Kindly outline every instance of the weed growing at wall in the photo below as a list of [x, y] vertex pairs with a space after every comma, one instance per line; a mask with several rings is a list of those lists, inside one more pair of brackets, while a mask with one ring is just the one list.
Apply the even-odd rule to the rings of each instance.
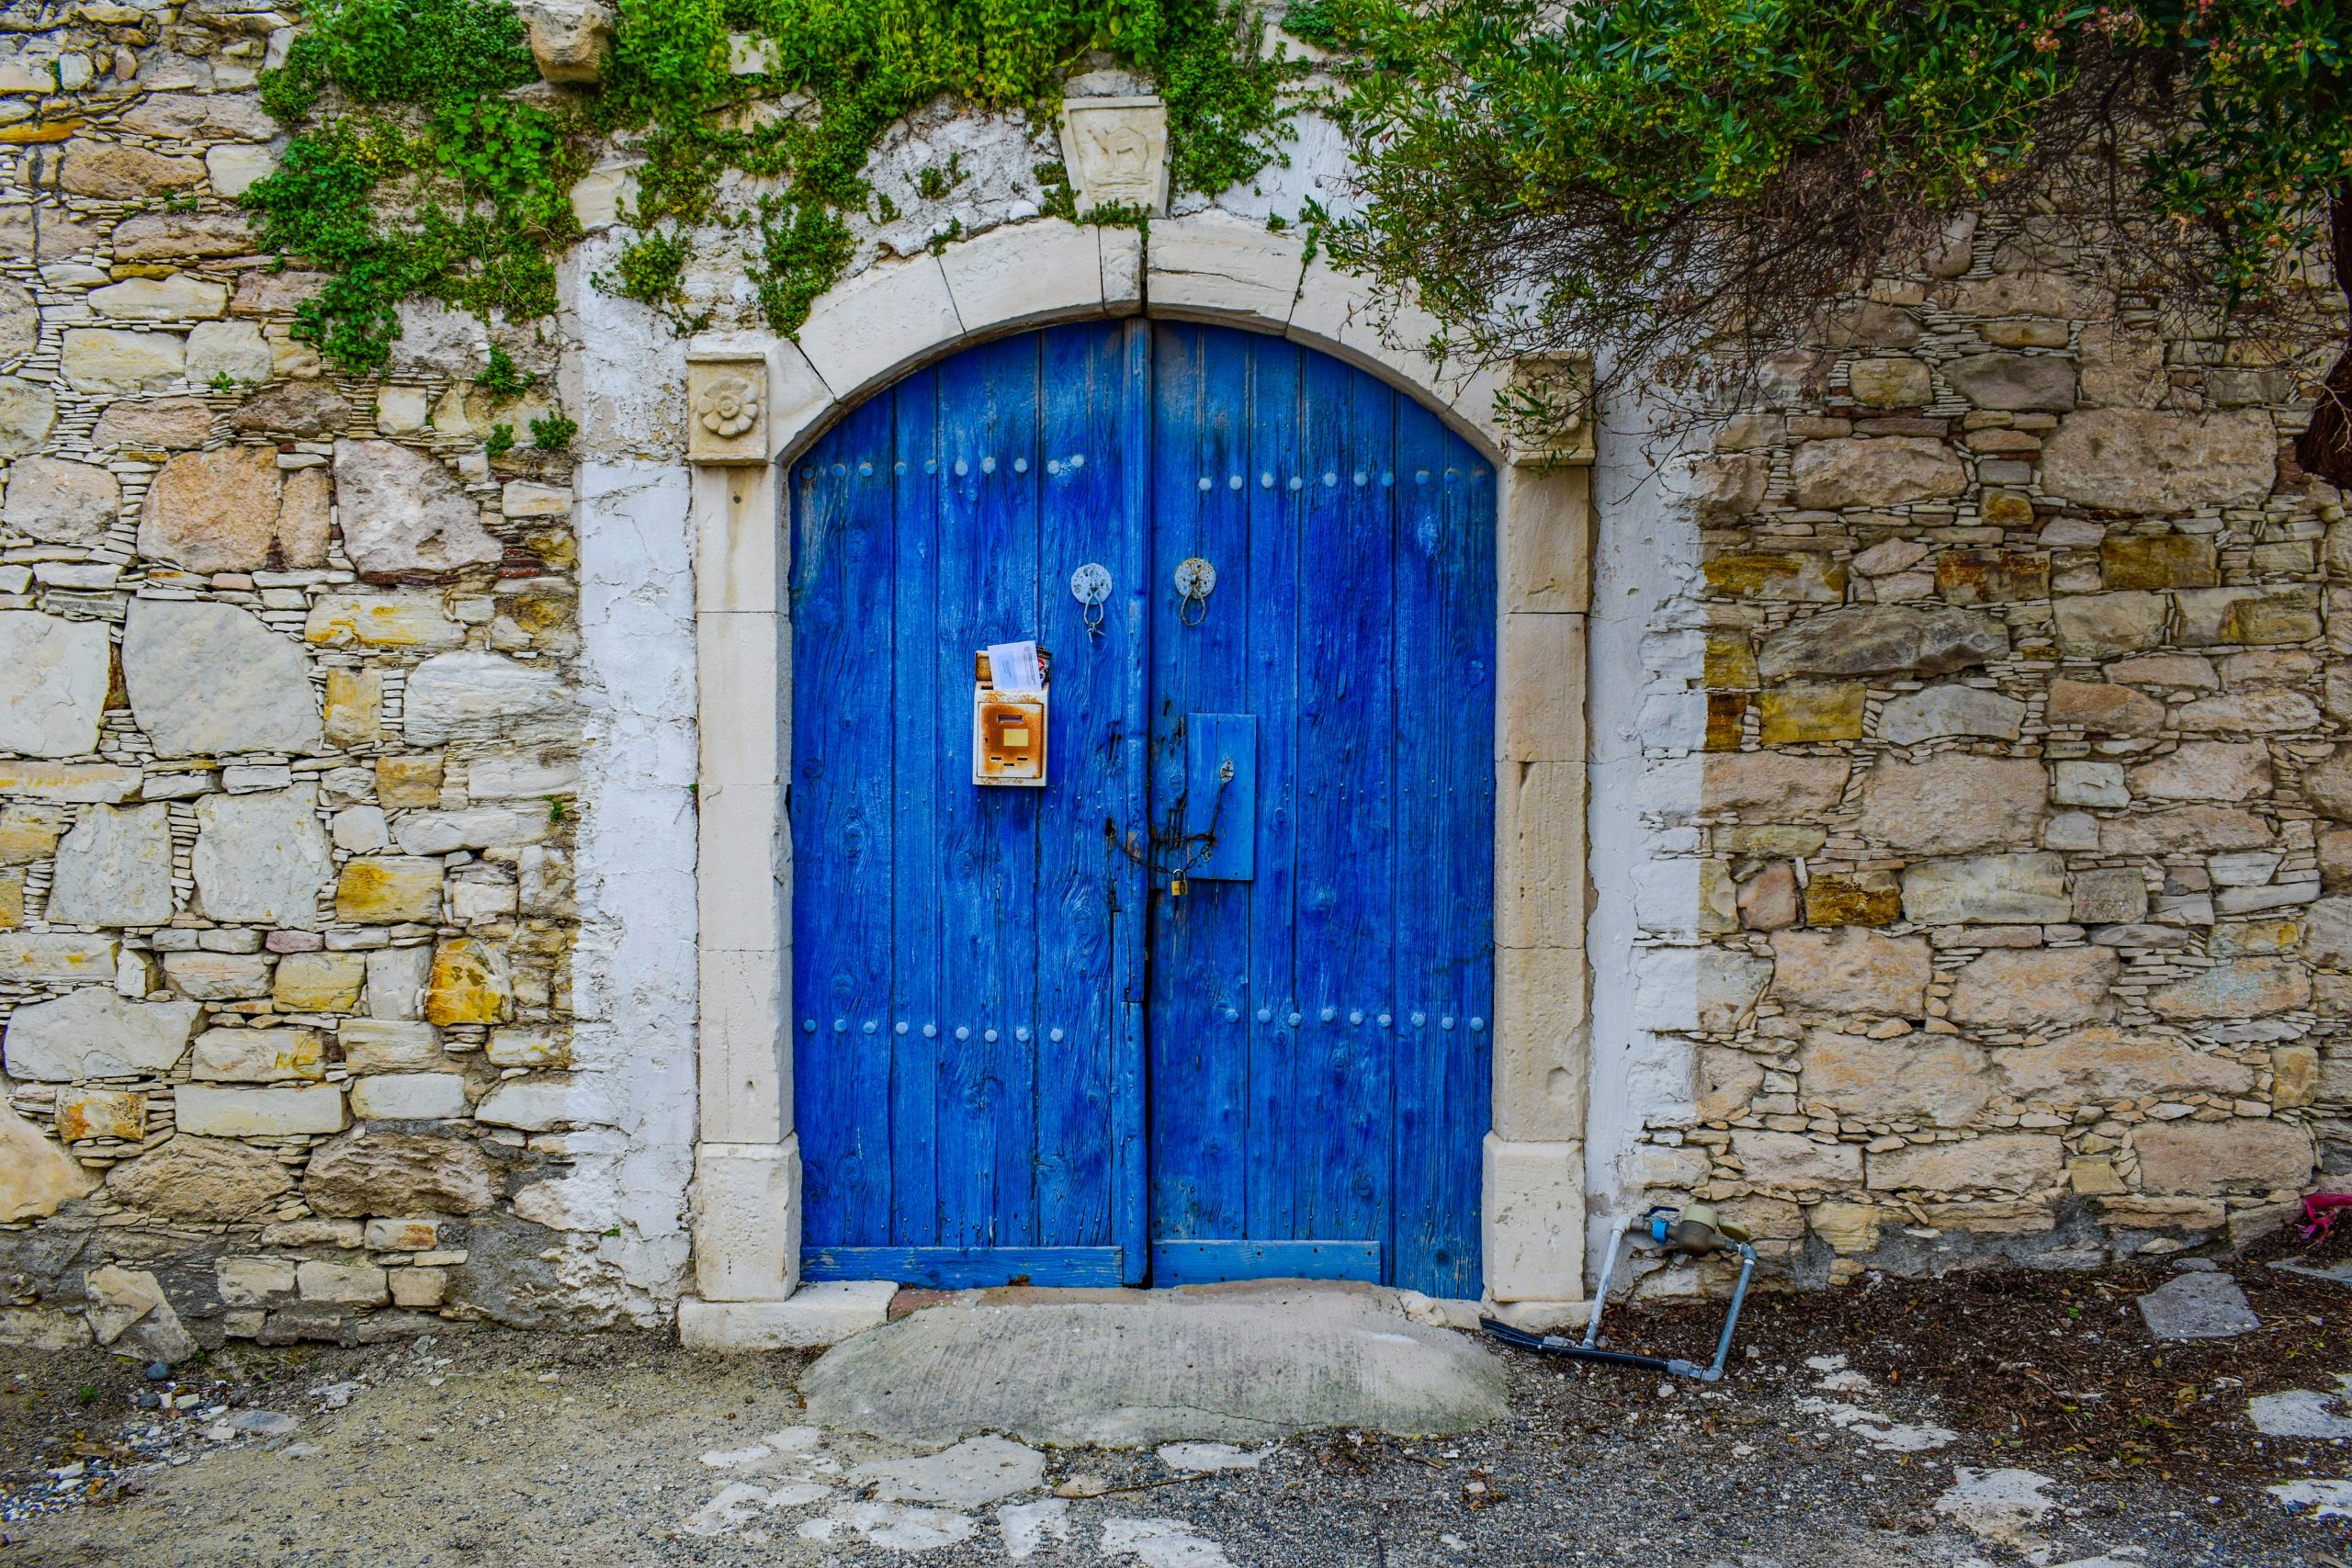
[[[685, 230], [715, 221], [743, 234], [745, 267], [769, 325], [790, 333], [853, 260], [852, 214], [890, 219], [897, 209], [863, 175], [871, 150], [893, 121], [943, 94], [982, 107], [1051, 107], [1065, 72], [1092, 50], [1104, 50], [1155, 80], [1170, 106], [1171, 180], [1179, 189], [1221, 190], [1280, 157], [1284, 87], [1300, 67], [1259, 58], [1257, 19], [1228, 0], [618, 0], [614, 48], [599, 86], [579, 94], [514, 93], [537, 81], [522, 24], [504, 0], [316, 0], [283, 68], [264, 74], [264, 104], [297, 131], [277, 172], [246, 192], [266, 247], [333, 275], [294, 329], [348, 371], [366, 372], [387, 361], [400, 300], [421, 296], [520, 320], [554, 309], [553, 257], [581, 236], [568, 194], [603, 143], [621, 138], [645, 158], [627, 221], [637, 232], [601, 285], [669, 310], [683, 331], [700, 324], [684, 311]], [[734, 169], [776, 186], [741, 209], [718, 211], [720, 179]], [[762, 71], [739, 76], [729, 70], [729, 33], [765, 41]], [[959, 170], [929, 171], [950, 188]]]

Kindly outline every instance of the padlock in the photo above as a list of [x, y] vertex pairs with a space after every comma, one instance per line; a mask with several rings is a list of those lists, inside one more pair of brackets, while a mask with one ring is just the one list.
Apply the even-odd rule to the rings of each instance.
[[1172, 878], [1170, 886], [1170, 895], [1171, 898], [1183, 897], [1187, 888], [1186, 879], [1181, 875]]

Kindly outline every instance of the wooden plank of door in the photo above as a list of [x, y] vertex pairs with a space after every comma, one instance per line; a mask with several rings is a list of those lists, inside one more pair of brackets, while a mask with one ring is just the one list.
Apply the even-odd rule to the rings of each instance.
[[1391, 1055], [1414, 1043], [1410, 1014], [1385, 1032], [1370, 1009], [1383, 1000], [1390, 976], [1394, 908], [1389, 781], [1391, 728], [1389, 490], [1379, 482], [1392, 450], [1394, 394], [1362, 373], [1318, 355], [1306, 362], [1306, 450], [1311, 463], [1299, 554], [1297, 953], [1300, 1022], [1296, 1114], [1320, 1146], [1293, 1168], [1301, 1183], [1297, 1224], [1309, 1235], [1370, 1239], [1384, 1234], [1390, 1194]]
[[1152, 455], [1152, 335], [1148, 322], [1133, 318], [1121, 326], [1119, 539], [1112, 596], [1105, 607], [1106, 636], [1122, 637], [1124, 681], [1117, 772], [1121, 788], [1119, 810], [1104, 823], [1104, 852], [1113, 868], [1119, 1034], [1114, 1071], [1113, 1123], [1116, 1235], [1121, 1247], [1123, 1284], [1143, 1284], [1148, 1259], [1149, 1184], [1148, 1031], [1148, 877], [1144, 864], [1127, 852], [1128, 834], [1148, 846], [1150, 723], [1148, 699]]
[[892, 1201], [888, 1238], [902, 1245], [935, 1244], [940, 1225], [937, 1145], [939, 1066], [942, 1045], [940, 809], [942, 778], [962, 762], [968, 688], [962, 682], [943, 689], [934, 632], [938, 617], [938, 378], [927, 370], [910, 378], [889, 395], [894, 419], [891, 468], [895, 520], [893, 682], [889, 712], [896, 812], [892, 957], [894, 975], [890, 1115]]
[[[993, 1096], [994, 1157], [998, 1164], [992, 1239], [1000, 1247], [1035, 1245], [1040, 1097], [1037, 1043], [1042, 1027], [1037, 1009], [1039, 964], [1066, 961], [1057, 948], [1069, 933], [1044, 929], [1049, 912], [1041, 880], [1041, 811], [1047, 790], [977, 788], [997, 840], [1004, 880], [996, 944], [1002, 973], [1004, 1015], [982, 1033]], [[1043, 600], [1038, 507], [1039, 431], [1043, 392], [1039, 333], [1027, 333], [971, 351], [982, 363], [990, 434], [977, 461], [979, 539], [988, 561], [978, 580], [992, 641], [1039, 639]]]
[[888, 447], [891, 407], [885, 398], [852, 412], [808, 461], [796, 561], [795, 821], [797, 859], [815, 883], [795, 905], [796, 987], [802, 1000], [804, 1051], [817, 1095], [807, 1224], [817, 1237], [887, 1235], [890, 1192], [888, 1046], [878, 1036], [890, 1004], [892, 799], [888, 734], [876, 718], [889, 704], [892, 626], [888, 563], [892, 550], [889, 477], [874, 463]]
[[[1396, 521], [1392, 636], [1396, 647], [1424, 651], [1419, 668], [1401, 660], [1391, 670], [1396, 726], [1394, 784], [1397, 836], [1394, 966], [1397, 998], [1419, 1007], [1450, 986], [1454, 942], [1447, 933], [1462, 919], [1448, 882], [1449, 815], [1461, 805], [1452, 788], [1463, 763], [1449, 749], [1463, 742], [1454, 716], [1456, 694], [1430, 688], [1429, 665], [1451, 658], [1446, 598], [1454, 580], [1446, 560], [1458, 541], [1445, 509], [1447, 439], [1434, 417], [1416, 406], [1399, 410], [1395, 457]], [[1446, 1296], [1430, 1261], [1451, 1239], [1455, 1222], [1439, 1211], [1448, 1190], [1445, 1140], [1463, 1135], [1451, 1121], [1460, 1108], [1450, 1086], [1448, 1055], [1427, 1047], [1438, 1031], [1423, 1030], [1408, 1036], [1414, 1048], [1398, 1051], [1396, 1071], [1395, 1202], [1389, 1221], [1393, 1283]], [[1493, 749], [1490, 737], [1479, 744], [1471, 761], [1481, 766]]]
[[804, 1280], [886, 1280], [930, 1289], [955, 1290], [1012, 1283], [1048, 1287], [1114, 1287], [1120, 1284], [1125, 1271], [1120, 1248], [1112, 1247], [814, 1247], [803, 1255]]
[[[938, 1244], [966, 1247], [1003, 1245], [995, 1224], [999, 1179], [1027, 1181], [1026, 1162], [1001, 1172], [996, 1145], [995, 1106], [1007, 1089], [993, 1074], [987, 1031], [1005, 1032], [1008, 999], [1001, 934], [1008, 913], [1028, 913], [1012, 902], [996, 816], [1001, 797], [1030, 795], [1032, 791], [972, 786], [967, 739], [944, 748], [936, 784], [940, 830], [941, 977], [944, 1011], [938, 1094], [937, 1168], [942, 1218]], [[982, 460], [995, 434], [988, 400], [991, 381], [980, 353], [968, 351], [939, 366], [938, 606], [937, 651], [941, 689], [958, 692], [968, 705], [976, 649], [1006, 637], [1012, 615], [995, 602], [996, 547], [982, 529]]]
[[[1192, 883], [1180, 897], [1173, 886], [1188, 857], [1182, 837], [1186, 716], [1197, 707], [1228, 705], [1202, 696], [1236, 681], [1242, 655], [1249, 584], [1229, 568], [1241, 550], [1242, 507], [1224, 485], [1238, 419], [1238, 356], [1209, 329], [1162, 325], [1155, 330], [1151, 591], [1151, 757], [1150, 1046], [1152, 1236], [1157, 1237], [1243, 1235], [1241, 1161], [1246, 1145], [1245, 1106], [1238, 1078], [1246, 995], [1240, 992], [1238, 888]], [[1193, 557], [1226, 565], [1206, 602], [1188, 606], [1173, 585], [1179, 562]]]
[[1035, 477], [1040, 545], [1036, 631], [1053, 653], [1049, 705], [1051, 779], [1036, 801], [1039, 953], [1035, 1030], [1037, 1242], [1048, 1246], [1098, 1245], [1113, 1241], [1113, 1054], [1121, 1012], [1114, 982], [1113, 877], [1102, 823], [1133, 815], [1121, 791], [1126, 770], [1121, 757], [1133, 640], [1125, 627], [1090, 636], [1084, 608], [1069, 592], [1070, 575], [1081, 564], [1115, 560], [1129, 521], [1123, 509], [1124, 333], [1116, 323], [1086, 323], [1040, 333], [1042, 417]]
[[1155, 1283], [1166, 1286], [1269, 1278], [1378, 1280], [1381, 1277], [1381, 1246], [1376, 1242], [1339, 1239], [1257, 1241], [1244, 1240], [1159, 1242], [1153, 1247], [1152, 1272]]
[[1252, 1145], [1247, 1155], [1250, 1178], [1243, 1236], [1266, 1239], [1298, 1235], [1295, 1161], [1311, 1156], [1297, 1134], [1298, 1102], [1287, 1013], [1294, 995], [1297, 875], [1297, 638], [1301, 567], [1298, 554], [1307, 479], [1303, 442], [1303, 350], [1279, 340], [1259, 340], [1256, 345], [1250, 400], [1250, 543], [1246, 567], [1250, 609], [1244, 709], [1259, 716], [1255, 874], [1249, 886], [1248, 997], [1244, 1006], [1250, 1034], [1247, 1093]]
[[1445, 435], [1451, 480], [1444, 490], [1444, 637], [1459, 698], [1447, 714], [1446, 752], [1458, 761], [1448, 782], [1452, 801], [1444, 816], [1445, 878], [1453, 917], [1444, 924], [1442, 955], [1453, 979], [1449, 1002], [1455, 1028], [1439, 1032], [1447, 1098], [1436, 1171], [1440, 1181], [1428, 1204], [1441, 1219], [1425, 1263], [1418, 1265], [1427, 1293], [1472, 1299], [1480, 1293], [1480, 1213], [1483, 1137], [1490, 1124], [1494, 949], [1493, 908], [1495, 751], [1497, 685], [1497, 500], [1493, 468], [1456, 435]]

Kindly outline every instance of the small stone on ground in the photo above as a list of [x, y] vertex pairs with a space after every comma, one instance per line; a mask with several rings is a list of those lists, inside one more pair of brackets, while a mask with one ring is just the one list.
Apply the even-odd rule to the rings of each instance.
[[2233, 1277], [2217, 1272], [2184, 1272], [2138, 1299], [2138, 1306], [2151, 1334], [2159, 1340], [2173, 1341], [2233, 1337], [2259, 1328], [2260, 1322]]

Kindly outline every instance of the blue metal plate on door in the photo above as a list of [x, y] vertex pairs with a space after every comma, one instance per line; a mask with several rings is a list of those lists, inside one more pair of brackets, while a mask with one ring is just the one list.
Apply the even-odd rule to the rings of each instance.
[[1187, 760], [1183, 825], [1189, 847], [1187, 876], [1200, 880], [1250, 881], [1255, 874], [1257, 716], [1193, 713], [1186, 718]]

